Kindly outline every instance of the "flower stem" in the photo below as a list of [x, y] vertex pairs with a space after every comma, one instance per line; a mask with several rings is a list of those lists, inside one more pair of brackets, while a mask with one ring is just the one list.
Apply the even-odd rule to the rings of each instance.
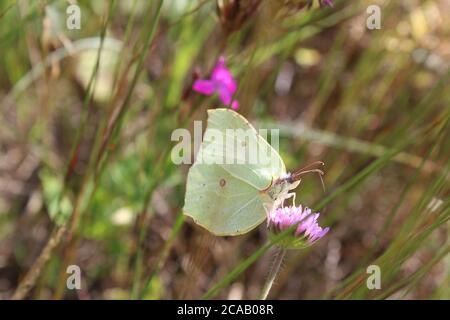
[[276, 255], [268, 277], [262, 291], [261, 296], [261, 300], [266, 300], [269, 293], [271, 289], [275, 279], [278, 274], [279, 271], [284, 258], [287, 250], [283, 248], [280, 248]]

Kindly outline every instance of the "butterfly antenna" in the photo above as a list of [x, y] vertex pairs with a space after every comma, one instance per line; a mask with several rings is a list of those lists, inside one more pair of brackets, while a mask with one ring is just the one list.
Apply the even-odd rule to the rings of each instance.
[[299, 181], [304, 174], [315, 173], [317, 173], [320, 179], [322, 187], [324, 193], [324, 195], [326, 191], [325, 189], [325, 185], [323, 179], [324, 172], [321, 170], [316, 168], [316, 169], [305, 170], [305, 169], [310, 168], [316, 165], [322, 165], [323, 167], [324, 163], [321, 161], [317, 161], [301, 169], [294, 173], [291, 177], [292, 181]]
[[[322, 187], [324, 195], [326, 192], [325, 184], [323, 178], [324, 172], [321, 170], [316, 168], [314, 169], [309, 169], [312, 168], [318, 165], [324, 166], [324, 162], [320, 161], [316, 161], [312, 163], [297, 171], [293, 173], [291, 177], [292, 181], [299, 181], [304, 174], [313, 173], [317, 173], [319, 177]], [[326, 207], [324, 207], [322, 212], [326, 211]]]
[[322, 175], [319, 174], [319, 176], [321, 183], [324, 195], [326, 193], [325, 186]]
[[301, 172], [306, 170], [310, 170], [312, 167], [319, 166], [323, 166], [325, 165], [324, 162], [320, 161], [316, 161], [304, 167], [299, 169], [300, 170], [296, 170], [296, 172]]
[[316, 173], [320, 175], [318, 176], [323, 176], [324, 174], [324, 172], [322, 170], [318, 169], [310, 169], [312, 170], [308, 170], [298, 171], [294, 173], [293, 173], [291, 177], [292, 181], [296, 181], [300, 180], [300, 179], [303, 175], [311, 173]]

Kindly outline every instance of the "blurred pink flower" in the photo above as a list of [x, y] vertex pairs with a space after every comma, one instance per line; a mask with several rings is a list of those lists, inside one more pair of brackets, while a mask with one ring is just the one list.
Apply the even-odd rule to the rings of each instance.
[[202, 94], [209, 96], [215, 93], [219, 95], [220, 100], [226, 105], [230, 105], [236, 111], [239, 107], [239, 102], [236, 100], [232, 100], [232, 96], [233, 96], [237, 89], [237, 84], [232, 75], [230, 71], [225, 65], [225, 60], [223, 56], [221, 56], [215, 66], [213, 70], [211, 75], [211, 79], [206, 80], [202, 79], [196, 80], [193, 85], [193, 90]]

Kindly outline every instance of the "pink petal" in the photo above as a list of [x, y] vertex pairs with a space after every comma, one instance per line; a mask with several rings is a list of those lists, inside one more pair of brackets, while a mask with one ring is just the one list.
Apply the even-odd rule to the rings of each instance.
[[227, 88], [232, 94], [236, 91], [237, 87], [236, 81], [233, 78], [231, 73], [228, 69], [224, 68], [215, 68], [212, 73], [211, 78], [214, 82], [219, 83]]
[[219, 83], [224, 86], [230, 91], [231, 95], [232, 95], [236, 92], [237, 88], [237, 84], [235, 80], [234, 80], [231, 72], [227, 67], [226, 69], [224, 57], [220, 57], [217, 63], [212, 72], [211, 78], [214, 82]]
[[318, 237], [321, 238], [325, 235], [327, 234], [330, 229], [331, 228], [327, 227], [325, 228], [319, 232]]
[[213, 94], [215, 90], [215, 86], [213, 81], [209, 80], [196, 80], [193, 85], [193, 90], [200, 93], [205, 95], [209, 95]]
[[231, 104], [232, 109], [237, 110], [239, 109], [240, 105], [238, 101], [237, 100], [233, 100]]
[[226, 105], [229, 105], [231, 102], [232, 94], [226, 87], [222, 86], [219, 89], [219, 97], [222, 102]]
[[220, 56], [216, 64], [215, 68], [221, 68], [225, 66], [225, 60], [224, 56]]

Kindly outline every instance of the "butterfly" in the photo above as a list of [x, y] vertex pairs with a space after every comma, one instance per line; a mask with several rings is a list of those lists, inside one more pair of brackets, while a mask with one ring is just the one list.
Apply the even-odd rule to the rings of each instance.
[[[295, 202], [295, 193], [291, 191], [299, 186], [303, 173], [317, 172], [320, 176], [324, 174], [320, 169], [302, 170], [292, 173], [288, 173], [284, 163], [277, 151], [272, 147], [242, 115], [230, 109], [219, 108], [208, 110], [208, 117], [207, 126], [195, 162], [188, 171], [185, 199], [183, 213], [192, 218], [194, 222], [216, 235], [223, 236], [232, 236], [246, 233], [261, 224], [272, 210], [282, 206], [285, 200], [293, 197]], [[255, 161], [255, 152], [257, 156]]]

